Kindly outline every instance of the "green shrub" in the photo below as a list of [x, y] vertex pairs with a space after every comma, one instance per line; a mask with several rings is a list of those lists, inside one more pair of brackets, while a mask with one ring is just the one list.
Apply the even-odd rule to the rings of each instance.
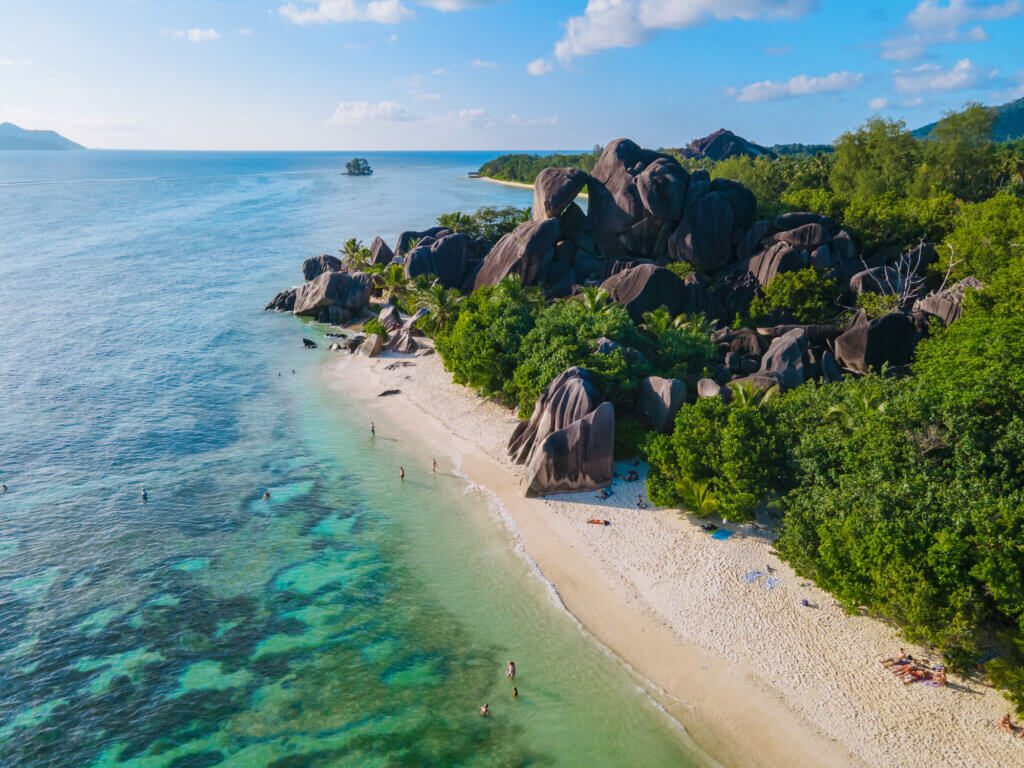
[[835, 280], [825, 277], [812, 268], [806, 268], [798, 271], [779, 273], [765, 286], [751, 304], [749, 316], [756, 321], [766, 321], [771, 316], [781, 314], [789, 316], [798, 323], [820, 323], [833, 319], [838, 312], [836, 301], [840, 292]]
[[999, 194], [984, 202], [963, 205], [956, 220], [956, 225], [944, 242], [950, 248], [941, 253], [946, 265], [951, 258], [961, 261], [956, 268], [956, 277], [974, 275], [987, 282], [1000, 270], [1024, 258], [1024, 201], [1008, 194]]
[[869, 319], [874, 319], [882, 316], [897, 309], [899, 305], [899, 299], [895, 294], [881, 295], [869, 292], [861, 294], [857, 295], [855, 303], [856, 308], [865, 310]]
[[367, 335], [378, 334], [385, 343], [388, 339], [388, 331], [378, 318], [373, 318], [364, 323], [363, 330]]
[[638, 419], [623, 414], [617, 411], [615, 419], [614, 457], [616, 461], [628, 460], [641, 457], [643, 452], [642, 446], [647, 436], [647, 431], [643, 429]]

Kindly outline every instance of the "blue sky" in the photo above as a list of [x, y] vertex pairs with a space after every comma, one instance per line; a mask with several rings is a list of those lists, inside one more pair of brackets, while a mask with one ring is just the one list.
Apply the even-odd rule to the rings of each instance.
[[0, 118], [31, 128], [52, 128], [91, 147], [174, 149], [532, 149], [585, 148], [625, 135], [649, 146], [678, 146], [722, 126], [758, 142], [827, 142], [873, 113], [902, 118], [914, 128], [971, 99], [998, 104], [1024, 95], [1024, 0], [937, 0], [840, 2], [836, 0], [289, 0], [88, 0], [0, 0]]

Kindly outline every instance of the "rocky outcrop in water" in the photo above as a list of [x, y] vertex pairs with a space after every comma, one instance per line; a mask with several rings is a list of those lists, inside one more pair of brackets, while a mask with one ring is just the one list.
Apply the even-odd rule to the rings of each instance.
[[307, 259], [303, 262], [301, 267], [303, 276], [306, 281], [312, 280], [325, 272], [342, 271], [342, 261], [336, 257], [329, 255], [321, 255]]
[[331, 308], [348, 313], [350, 318], [355, 316], [368, 306], [373, 284], [371, 276], [360, 272], [326, 272], [297, 289], [293, 311], [295, 315], [309, 316], [317, 319], [326, 318], [329, 323]]

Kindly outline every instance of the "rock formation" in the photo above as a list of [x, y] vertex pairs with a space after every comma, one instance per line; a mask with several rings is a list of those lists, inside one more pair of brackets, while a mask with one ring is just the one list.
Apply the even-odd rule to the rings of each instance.
[[665, 433], [672, 432], [677, 411], [688, 401], [686, 384], [682, 380], [652, 376], [643, 380], [637, 388], [637, 411], [640, 418], [648, 421], [652, 429]]
[[542, 220], [560, 216], [574, 200], [590, 179], [589, 175], [579, 169], [565, 168], [548, 168], [541, 171], [534, 183], [533, 219]]
[[447, 288], [462, 286], [467, 266], [467, 252], [468, 238], [463, 234], [448, 234], [436, 239], [432, 239], [427, 245], [421, 244], [408, 253], [404, 260], [406, 275], [411, 279], [423, 274], [434, 274], [439, 282]]
[[317, 319], [324, 317], [330, 318], [330, 307], [347, 312], [351, 318], [360, 312], [368, 305], [372, 288], [372, 276], [359, 272], [325, 272], [296, 290], [293, 312], [297, 315], [311, 316]]
[[511, 274], [519, 275], [524, 285], [534, 285], [545, 275], [554, 258], [554, 248], [560, 233], [559, 221], [555, 217], [542, 220], [532, 220], [519, 225], [514, 231], [502, 237], [487, 256], [475, 277], [474, 290], [484, 285], [495, 285]]
[[614, 406], [609, 402], [604, 402], [591, 412], [547, 436], [533, 453], [526, 470], [525, 495], [528, 497], [593, 490], [610, 485], [614, 476], [614, 461], [613, 457], [615, 414]]
[[975, 277], [970, 276], [945, 289], [933, 292], [915, 302], [914, 307], [914, 312], [923, 312], [939, 318], [944, 324], [948, 325], [961, 317], [963, 299], [968, 289], [979, 290], [983, 289], [983, 283]]
[[774, 153], [762, 146], [749, 141], [737, 135], [731, 131], [723, 128], [715, 131], [707, 136], [695, 139], [681, 151], [682, 156], [688, 159], [708, 159], [714, 161], [718, 161], [735, 156], [757, 157], [762, 156], [774, 157]]
[[307, 259], [303, 262], [301, 267], [304, 279], [308, 282], [325, 272], [342, 271], [342, 261], [336, 257], [329, 255], [321, 255]]

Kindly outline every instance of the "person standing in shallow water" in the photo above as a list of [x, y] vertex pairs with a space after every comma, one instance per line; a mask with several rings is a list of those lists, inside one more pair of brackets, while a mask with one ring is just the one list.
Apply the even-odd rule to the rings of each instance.
[[141, 499], [144, 501], [148, 501], [148, 494], [145, 488], [143, 488], [141, 494]]
[[371, 421], [370, 428], [371, 436], [375, 436], [375, 426], [374, 422]]
[[515, 680], [516, 672], [515, 662], [510, 660], [507, 667], [506, 672], [506, 676], [511, 680]]
[[436, 473], [437, 471], [437, 464], [436, 459], [432, 459], [432, 472]]
[[404, 480], [405, 476], [405, 472], [404, 467], [400, 467], [400, 479]]
[[481, 717], [487, 718], [490, 714], [488, 704], [485, 703], [484, 705], [480, 707], [480, 713]]

